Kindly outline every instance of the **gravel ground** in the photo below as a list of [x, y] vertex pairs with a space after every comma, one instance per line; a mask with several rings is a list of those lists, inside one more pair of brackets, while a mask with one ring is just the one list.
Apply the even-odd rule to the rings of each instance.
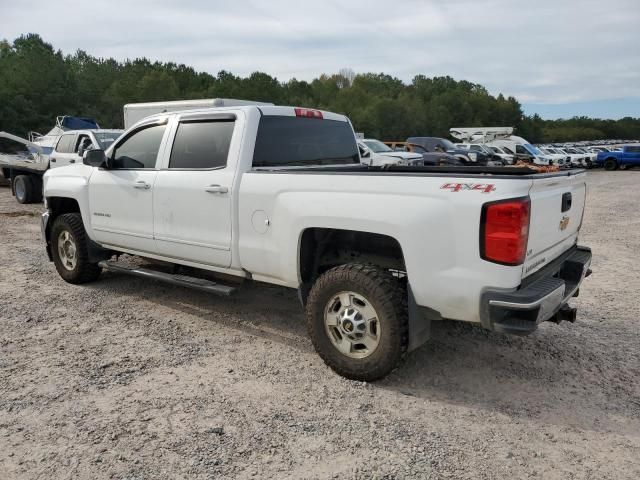
[[510, 337], [451, 322], [436, 323], [431, 341], [410, 355], [406, 364], [386, 379], [374, 384], [347, 381], [328, 370], [311, 347], [295, 292], [262, 285], [248, 285], [233, 299], [211, 298], [207, 294], [108, 273], [89, 286], [66, 285], [47, 260], [39, 234], [39, 206], [17, 205], [6, 186], [0, 193], [0, 479], [34, 479], [321, 478], [640, 478], [640, 341], [638, 334], [640, 278], [637, 258], [640, 251], [640, 171], [610, 172], [589, 172], [589, 195], [581, 242], [594, 248], [593, 273], [574, 302], [580, 309], [576, 324], [545, 324], [529, 338]]

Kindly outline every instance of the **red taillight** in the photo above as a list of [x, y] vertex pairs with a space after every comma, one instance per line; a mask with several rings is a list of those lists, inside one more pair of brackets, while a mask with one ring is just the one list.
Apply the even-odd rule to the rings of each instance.
[[484, 260], [507, 265], [520, 265], [525, 261], [530, 215], [530, 198], [515, 199], [488, 203], [483, 206], [481, 221], [480, 254]]
[[323, 119], [323, 115], [321, 111], [317, 110], [309, 109], [305, 108], [295, 107], [294, 109], [297, 117], [303, 117], [310, 118]]

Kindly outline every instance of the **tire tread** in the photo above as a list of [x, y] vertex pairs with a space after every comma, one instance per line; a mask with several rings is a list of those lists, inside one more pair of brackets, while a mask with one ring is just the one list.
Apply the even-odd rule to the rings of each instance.
[[[89, 262], [88, 245], [89, 240], [84, 227], [80, 213], [67, 213], [57, 217], [51, 230], [51, 235], [50, 242], [56, 268], [62, 278], [66, 281], [73, 284], [81, 284], [90, 282], [96, 280], [100, 274], [102, 269], [97, 264]], [[59, 262], [56, 243], [57, 233], [61, 224], [70, 230], [75, 240], [77, 248], [77, 266], [75, 271], [66, 270]]]
[[[377, 266], [367, 264], [349, 263], [332, 268], [319, 277], [310, 291], [306, 308], [307, 328], [313, 344], [321, 358], [328, 366], [341, 375], [354, 380], [371, 381], [379, 379], [387, 375], [401, 364], [407, 355], [408, 337], [407, 300], [406, 291], [401, 282], [387, 271]], [[384, 352], [376, 365], [372, 366], [365, 362], [356, 361], [340, 354], [330, 345], [331, 349], [325, 349], [325, 343], [318, 335], [326, 335], [323, 328], [318, 332], [316, 322], [324, 322], [324, 318], [316, 318], [318, 307], [324, 310], [323, 297], [331, 286], [346, 280], [356, 285], [360, 284], [366, 291], [378, 291], [377, 302], [382, 312], [377, 313], [386, 317], [384, 329], [389, 329], [393, 346], [390, 351]]]

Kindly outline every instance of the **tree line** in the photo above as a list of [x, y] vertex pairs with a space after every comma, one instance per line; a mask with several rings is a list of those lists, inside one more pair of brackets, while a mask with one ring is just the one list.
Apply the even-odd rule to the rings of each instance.
[[235, 98], [309, 107], [344, 113], [350, 117], [356, 130], [369, 136], [386, 140], [400, 140], [416, 135], [448, 137], [449, 128], [476, 126], [514, 126], [518, 134], [535, 143], [570, 141], [610, 138], [640, 138], [640, 118], [625, 118], [618, 120], [607, 120], [578, 117], [566, 120], [544, 120], [537, 116], [524, 115], [521, 105], [514, 97], [493, 96], [481, 85], [446, 77], [415, 76], [410, 84], [383, 73], [354, 74], [349, 68], [334, 74], [323, 74], [310, 82], [294, 79], [284, 82], [260, 71], [243, 78], [223, 70], [216, 75], [197, 71], [183, 64], [154, 62], [144, 58], [120, 62], [113, 59], [96, 58], [81, 50], [66, 56], [36, 34], [26, 34], [10, 42], [6, 40], [0, 41], [0, 130], [23, 135], [30, 131], [46, 132], [52, 127], [55, 116], [64, 114], [94, 117], [103, 128], [121, 128], [123, 124], [123, 105], [127, 103], [205, 98]]

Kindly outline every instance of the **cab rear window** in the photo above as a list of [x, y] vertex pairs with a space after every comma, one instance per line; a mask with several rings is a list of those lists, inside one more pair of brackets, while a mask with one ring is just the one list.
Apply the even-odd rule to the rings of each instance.
[[354, 133], [348, 122], [323, 119], [282, 116], [270, 116], [266, 115], [261, 118], [258, 130], [253, 159], [253, 167], [262, 167], [328, 165], [353, 164], [359, 164], [360, 160]]

